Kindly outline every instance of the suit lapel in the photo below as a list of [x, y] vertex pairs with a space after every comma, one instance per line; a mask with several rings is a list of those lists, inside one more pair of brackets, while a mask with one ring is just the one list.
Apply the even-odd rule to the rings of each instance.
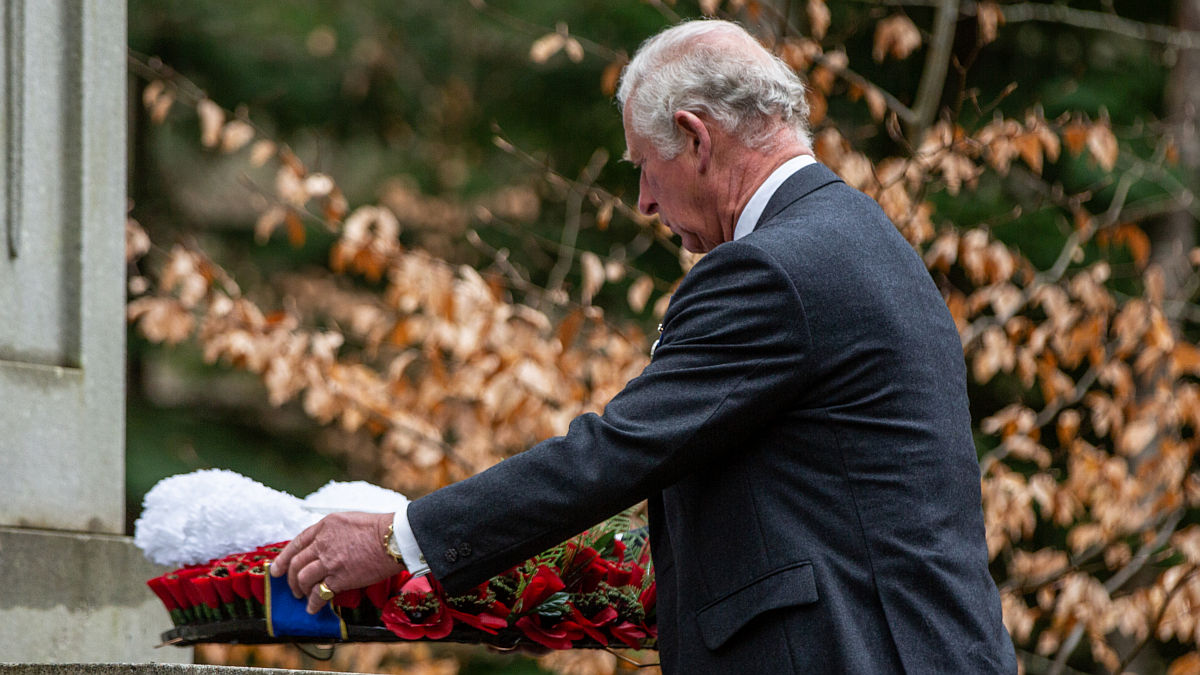
[[788, 178], [776, 191], [768, 203], [758, 221], [756, 228], [765, 224], [793, 203], [814, 191], [827, 185], [841, 180], [838, 176], [822, 164], [818, 163], [808, 166], [798, 171]]

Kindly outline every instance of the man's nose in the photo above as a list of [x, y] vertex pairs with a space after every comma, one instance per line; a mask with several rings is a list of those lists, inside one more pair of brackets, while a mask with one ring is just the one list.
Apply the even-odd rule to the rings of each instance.
[[639, 189], [638, 205], [639, 211], [646, 215], [652, 215], [658, 212], [658, 206], [656, 201], [653, 197], [651, 192], [646, 189], [643, 184]]
[[639, 193], [638, 207], [641, 212], [646, 215], [654, 215], [658, 210], [657, 203], [652, 199], [646, 197], [644, 193]]

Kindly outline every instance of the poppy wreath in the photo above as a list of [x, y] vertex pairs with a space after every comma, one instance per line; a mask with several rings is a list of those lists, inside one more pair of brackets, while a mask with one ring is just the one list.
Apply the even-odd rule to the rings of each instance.
[[[348, 626], [384, 627], [399, 639], [488, 643], [511, 646], [525, 642], [551, 649], [590, 647], [654, 648], [656, 637], [655, 610], [656, 588], [645, 528], [630, 531], [630, 515], [625, 512], [493, 578], [462, 595], [449, 596], [431, 575], [414, 577], [406, 571], [365, 588], [340, 591], [329, 603]], [[198, 626], [265, 617], [266, 567], [288, 542], [279, 542], [171, 571], [146, 582], [168, 611], [175, 626]]]

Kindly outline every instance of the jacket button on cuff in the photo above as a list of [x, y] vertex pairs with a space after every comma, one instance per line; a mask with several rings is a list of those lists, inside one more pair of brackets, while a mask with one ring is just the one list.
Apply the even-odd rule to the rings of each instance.
[[469, 557], [472, 553], [472, 549], [470, 544], [466, 542], [462, 542], [458, 547], [458, 553], [460, 557]]
[[453, 563], [457, 561], [458, 557], [458, 553], [455, 549], [451, 548], [446, 550], [445, 554], [445, 558], [448, 562]]

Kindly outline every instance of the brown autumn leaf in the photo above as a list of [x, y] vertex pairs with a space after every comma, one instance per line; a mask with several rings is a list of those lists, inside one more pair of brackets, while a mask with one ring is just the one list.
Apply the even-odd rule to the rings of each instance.
[[292, 247], [297, 248], [303, 247], [306, 240], [306, 232], [305, 227], [298, 213], [294, 210], [288, 209], [286, 213], [285, 220], [288, 240]]
[[262, 213], [256, 221], [254, 232], [256, 242], [260, 244], [265, 244], [269, 239], [276, 227], [283, 223], [286, 215], [286, 209], [279, 205], [275, 205]]
[[577, 63], [581, 62], [584, 57], [584, 50], [580, 42], [575, 37], [566, 37], [563, 48], [570, 61]]
[[1035, 136], [1041, 143], [1045, 158], [1051, 162], [1057, 161], [1061, 151], [1061, 143], [1060, 139], [1047, 124], [1040, 111], [1034, 111], [1027, 115], [1025, 124], [1026, 132]]
[[929, 269], [948, 273], [951, 266], [958, 260], [959, 240], [956, 230], [948, 230], [937, 238], [925, 253], [925, 264]]
[[1186, 373], [1195, 376], [1200, 377], [1200, 349], [1190, 343], [1183, 341], [1178, 341], [1171, 353], [1171, 364], [1173, 372], [1177, 374]]
[[1017, 156], [1020, 152], [1015, 140], [1021, 132], [1020, 125], [1013, 119], [998, 119], [983, 127], [976, 135], [974, 139], [986, 149], [985, 156], [987, 162], [1002, 176], [1007, 175], [1012, 159]]
[[1068, 150], [1074, 155], [1078, 155], [1087, 146], [1090, 126], [1087, 121], [1076, 118], [1067, 124], [1062, 131], [1062, 139]]
[[146, 338], [153, 342], [164, 342], [168, 344], [177, 344], [190, 337], [195, 327], [195, 317], [179, 302], [171, 298], [153, 297], [143, 297], [131, 301], [127, 307], [127, 318], [132, 323], [137, 322], [139, 329]]
[[1077, 232], [1087, 231], [1091, 229], [1093, 225], [1093, 215], [1081, 206], [1075, 205], [1073, 208], [1073, 221], [1074, 227]]
[[895, 14], [879, 22], [876, 27], [872, 55], [876, 62], [882, 62], [889, 54], [893, 59], [901, 60], [905, 59], [921, 46], [922, 42], [920, 31], [912, 21], [905, 14]]
[[222, 152], [229, 153], [235, 152], [243, 147], [253, 139], [255, 135], [254, 128], [249, 124], [241, 120], [234, 119], [225, 124], [221, 131], [220, 140], [220, 149]]
[[1191, 675], [1200, 671], [1200, 653], [1193, 651], [1185, 654], [1172, 661], [1167, 671], [1167, 675]]
[[346, 215], [348, 208], [348, 201], [340, 189], [335, 185], [325, 200], [322, 205], [322, 216], [330, 223], [340, 223]]
[[809, 123], [814, 126], [818, 125], [825, 119], [828, 105], [826, 98], [821, 92], [816, 89], [810, 89], [806, 92], [810, 110], [809, 115]]
[[1018, 154], [1034, 173], [1040, 176], [1043, 168], [1043, 144], [1041, 138], [1033, 133], [1023, 133], [1016, 136], [1013, 140], [1014, 145]]
[[607, 199], [602, 203], [595, 216], [595, 221], [598, 229], [602, 231], [606, 230], [611, 221], [616, 201], [612, 199]]
[[335, 186], [333, 180], [328, 175], [321, 173], [312, 173], [304, 178], [302, 185], [309, 198], [322, 198], [327, 196], [331, 193]]
[[1158, 423], [1152, 416], [1143, 416], [1128, 422], [1117, 437], [1116, 449], [1121, 453], [1127, 456], [1133, 456], [1139, 454], [1148, 447], [1158, 433]]
[[1149, 260], [1151, 244], [1148, 235], [1135, 223], [1130, 222], [1120, 224], [1114, 228], [1101, 231], [1097, 236], [1097, 241], [1102, 245], [1113, 245], [1127, 247], [1136, 265], [1140, 268], [1144, 268]]
[[135, 261], [139, 259], [149, 251], [152, 245], [149, 237], [137, 221], [131, 218], [127, 218], [125, 224], [125, 259], [127, 264]]
[[542, 64], [564, 47], [566, 39], [560, 32], [554, 32], [545, 35], [537, 39], [531, 46], [529, 53], [529, 58], [535, 63]]
[[605, 283], [605, 272], [604, 265], [596, 254], [586, 250], [581, 254], [580, 259], [583, 275], [583, 283], [581, 291], [581, 304], [590, 305], [595, 295]]
[[809, 84], [808, 93], [810, 98], [815, 93], [821, 93], [828, 94], [832, 92], [836, 79], [836, 74], [830, 69], [823, 65], [818, 65], [812, 69], [809, 75]]
[[653, 279], [647, 275], [643, 275], [636, 280], [630, 287], [627, 296], [627, 300], [630, 307], [634, 312], [640, 313], [644, 308], [648, 300], [653, 289]]
[[206, 147], [212, 148], [217, 146], [221, 138], [221, 132], [225, 119], [225, 113], [223, 109], [209, 98], [202, 98], [196, 106], [201, 128], [201, 143]]
[[1116, 138], [1108, 124], [1101, 122], [1096, 122], [1087, 130], [1086, 145], [1091, 154], [1103, 169], [1110, 172], [1115, 166], [1119, 150]]
[[158, 124], [164, 121], [175, 100], [175, 92], [173, 88], [168, 88], [162, 80], [154, 80], [143, 91], [143, 104], [149, 111], [152, 122]]
[[997, 38], [999, 26], [1004, 25], [1005, 18], [1001, 9], [994, 1], [988, 0], [977, 4], [977, 18], [979, 29], [979, 41], [981, 46], [991, 43]]
[[277, 148], [273, 141], [263, 139], [254, 143], [251, 148], [249, 160], [252, 166], [259, 167], [264, 166], [271, 158], [275, 156]]
[[174, 91], [167, 91], [158, 97], [150, 111], [151, 120], [155, 123], [162, 123], [166, 118], [175, 100], [175, 95]]
[[801, 45], [800, 41], [794, 38], [786, 38], [778, 49], [778, 55], [789, 67], [798, 72], [803, 72], [811, 65], [812, 59]]
[[815, 40], [820, 40], [824, 38], [831, 23], [831, 12], [824, 0], [808, 0], [806, 7], [806, 11], [812, 36]]
[[845, 50], [839, 49], [837, 50], [828, 52], [824, 54], [821, 60], [823, 65], [835, 73], [839, 73], [848, 67], [849, 63], [849, 58]]
[[879, 122], [883, 120], [887, 110], [887, 101], [882, 91], [876, 87], [872, 86], [865, 89], [864, 94], [868, 109], [873, 119]]
[[161, 80], [154, 80], [146, 85], [142, 92], [142, 101], [145, 108], [149, 109], [153, 107], [160, 96], [166, 92], [166, 83]]
[[616, 92], [622, 70], [628, 62], [628, 58], [623, 53], [619, 58], [609, 63], [605, 68], [602, 74], [601, 81], [601, 90], [607, 96], [614, 96]]
[[665, 314], [669, 306], [670, 300], [672, 296], [669, 292], [659, 297], [653, 306], [652, 313], [656, 318], [662, 318]]
[[991, 380], [997, 372], [1011, 372], [1015, 364], [1015, 352], [1013, 346], [999, 327], [993, 326], [983, 333], [979, 349], [976, 353], [972, 366], [972, 373], [976, 382], [983, 384]]
[[296, 173], [290, 165], [285, 164], [277, 171], [275, 181], [275, 190], [280, 199], [294, 207], [301, 208], [307, 203], [309, 196], [303, 182], [302, 175]]
[[1067, 409], [1059, 414], [1056, 421], [1056, 432], [1057, 438], [1061, 447], [1070, 447], [1074, 440], [1077, 438], [1082, 420], [1081, 414], [1076, 409]]

